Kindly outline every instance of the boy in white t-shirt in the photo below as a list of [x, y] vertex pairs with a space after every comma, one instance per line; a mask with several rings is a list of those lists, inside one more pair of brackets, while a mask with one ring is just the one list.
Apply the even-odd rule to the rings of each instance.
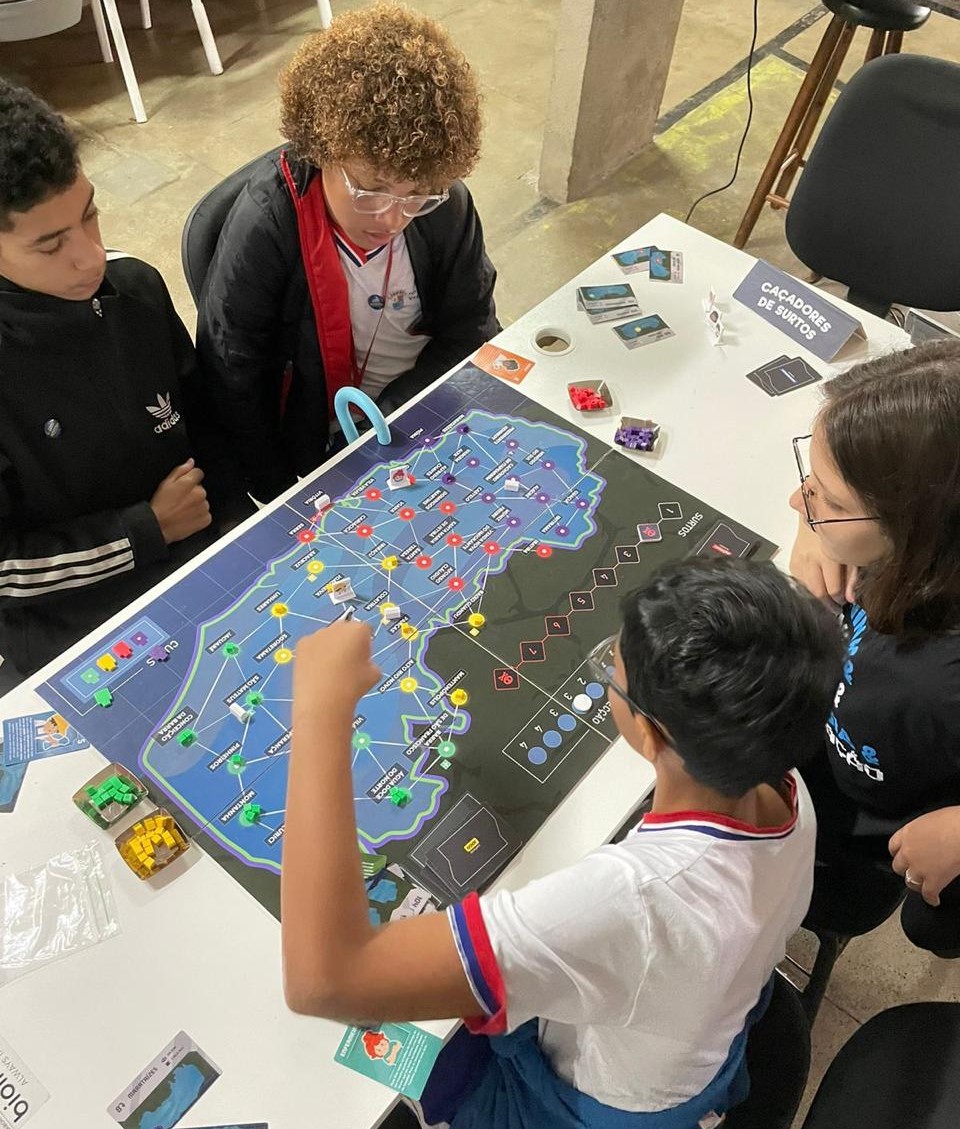
[[816, 825], [806, 789], [792, 770], [818, 748], [842, 659], [840, 635], [829, 613], [772, 566], [716, 560], [669, 565], [625, 599], [622, 632], [593, 651], [589, 662], [608, 687], [613, 714], [623, 737], [656, 768], [653, 809], [624, 842], [599, 848], [576, 864], [512, 892], [470, 896], [444, 913], [372, 927], [358, 865], [350, 768], [352, 723], [357, 702], [382, 677], [372, 661], [370, 632], [361, 622], [336, 623], [299, 643], [294, 696], [294, 730], [283, 859], [282, 918], [286, 999], [298, 1012], [347, 1019], [404, 1020], [464, 1016], [470, 1031], [489, 1035], [492, 1054], [449, 1119], [455, 1128], [688, 1129], [710, 1125], [746, 1095], [746, 1032], [767, 1004], [770, 978], [809, 905]]

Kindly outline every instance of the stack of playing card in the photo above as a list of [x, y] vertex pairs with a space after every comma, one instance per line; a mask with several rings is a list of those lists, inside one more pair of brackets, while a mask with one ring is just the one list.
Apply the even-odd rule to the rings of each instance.
[[789, 358], [784, 355], [746, 374], [747, 378], [770, 396], [779, 396], [811, 384], [822, 379], [821, 375], [801, 358]]
[[577, 287], [577, 308], [584, 312], [593, 324], [635, 317], [641, 313], [632, 286], [628, 283], [621, 284]]
[[651, 281], [658, 281], [683, 283], [683, 252], [666, 250], [651, 245], [614, 253], [611, 256], [626, 275], [648, 271]]

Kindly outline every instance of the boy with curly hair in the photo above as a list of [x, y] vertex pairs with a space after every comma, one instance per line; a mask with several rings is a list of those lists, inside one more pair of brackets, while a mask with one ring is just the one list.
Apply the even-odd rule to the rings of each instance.
[[481, 224], [462, 178], [473, 168], [479, 152], [481, 127], [478, 90], [466, 59], [440, 25], [399, 5], [381, 4], [337, 17], [329, 29], [307, 38], [281, 76], [281, 127], [289, 146], [261, 157], [226, 220], [200, 297], [197, 342], [202, 371], [233, 444], [249, 493], [264, 502], [321, 463], [328, 451], [333, 398], [341, 386], [357, 386], [375, 398], [385, 413], [394, 410], [498, 331], [493, 299], [495, 272], [485, 252]]
[[93, 187], [82, 170], [76, 141], [63, 119], [30, 91], [0, 81], [0, 693], [37, 669], [164, 577], [211, 539], [211, 506], [205, 488], [217, 479], [210, 412], [201, 401], [193, 346], [159, 273], [145, 262], [104, 250]]

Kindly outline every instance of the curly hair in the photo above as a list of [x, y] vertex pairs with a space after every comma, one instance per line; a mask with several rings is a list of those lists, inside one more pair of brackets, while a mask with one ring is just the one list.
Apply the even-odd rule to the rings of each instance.
[[300, 156], [320, 167], [354, 158], [428, 189], [438, 189], [469, 173], [479, 154], [481, 127], [478, 86], [465, 57], [442, 26], [398, 4], [379, 3], [370, 8], [337, 16], [328, 30], [307, 37], [281, 75], [281, 130]]
[[26, 88], [18, 87], [0, 79], [0, 230], [9, 231], [13, 225], [10, 213], [23, 213], [52, 196], [68, 189], [75, 181], [79, 171], [78, 144], [63, 119], [43, 101]]

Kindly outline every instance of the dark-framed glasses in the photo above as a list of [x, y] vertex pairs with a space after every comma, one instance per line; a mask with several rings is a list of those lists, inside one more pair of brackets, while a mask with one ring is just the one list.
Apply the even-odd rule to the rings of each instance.
[[398, 205], [406, 218], [414, 218], [426, 215], [436, 210], [449, 198], [449, 193], [445, 191], [439, 194], [399, 196], [384, 192], [363, 189], [354, 184], [345, 168], [341, 167], [341, 172], [356, 211], [365, 214], [383, 214]]
[[672, 740], [660, 722], [634, 700], [623, 686], [617, 681], [615, 659], [618, 636], [613, 635], [597, 644], [587, 655], [587, 667], [593, 677], [623, 700], [633, 712], [640, 714], [649, 722], [668, 745], [673, 745]]
[[810, 500], [816, 496], [808, 484], [810, 475], [806, 467], [806, 462], [802, 449], [808, 449], [812, 435], [806, 435], [793, 438], [792, 444], [800, 480], [800, 488], [807, 522], [810, 527], [827, 524], [836, 524], [878, 520], [875, 516], [866, 515], [842, 518], [818, 518], [814, 516]]

